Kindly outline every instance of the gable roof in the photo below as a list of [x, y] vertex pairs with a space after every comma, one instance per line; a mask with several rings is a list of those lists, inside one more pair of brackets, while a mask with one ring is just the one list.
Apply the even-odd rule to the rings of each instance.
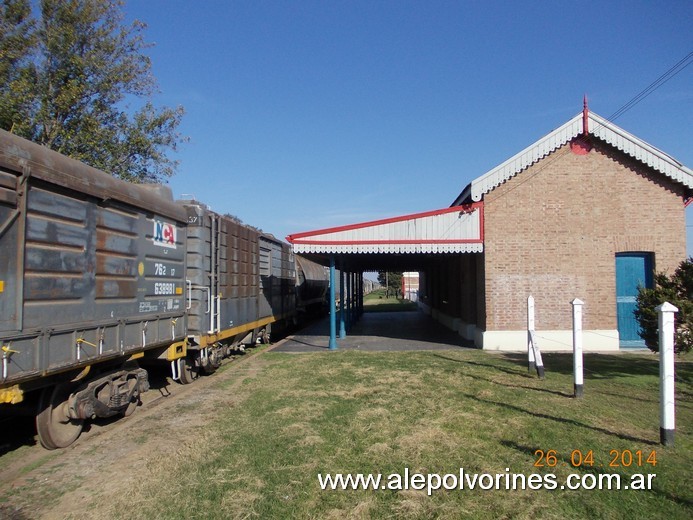
[[578, 114], [573, 118], [501, 164], [471, 182], [453, 202], [453, 206], [472, 201], [477, 203], [486, 194], [560, 147], [582, 134], [586, 118], [589, 134], [611, 145], [617, 149], [690, 189], [693, 189], [693, 171], [672, 157], [596, 114], [586, 111]]

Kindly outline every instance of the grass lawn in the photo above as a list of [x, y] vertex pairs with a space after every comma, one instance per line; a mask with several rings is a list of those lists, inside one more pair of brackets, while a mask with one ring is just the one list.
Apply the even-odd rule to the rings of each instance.
[[[677, 427], [675, 447], [659, 446], [658, 362], [653, 355], [585, 355], [585, 398], [572, 399], [572, 357], [564, 354], [544, 354], [547, 377], [543, 381], [529, 375], [521, 356], [495, 354], [474, 350], [422, 352], [342, 352], [294, 355], [269, 352], [260, 356], [263, 368], [236, 388], [237, 406], [220, 406], [217, 417], [207, 430], [166, 460], [153, 461], [117, 510], [120, 518], [558, 518], [692, 518], [693, 512], [691, 477], [693, 437], [693, 364], [679, 362], [677, 378]], [[579, 475], [617, 473], [628, 480], [633, 473], [654, 474], [652, 490], [437, 490], [429, 496], [425, 490], [320, 490], [317, 474], [334, 473], [404, 473], [406, 467], [412, 473], [480, 473], [555, 474], [559, 487], [571, 472]], [[615, 457], [619, 466], [608, 467]]]
[[394, 297], [386, 297], [385, 289], [378, 289], [364, 296], [364, 312], [382, 312], [405, 311], [409, 311], [418, 309], [417, 303], [407, 300]]

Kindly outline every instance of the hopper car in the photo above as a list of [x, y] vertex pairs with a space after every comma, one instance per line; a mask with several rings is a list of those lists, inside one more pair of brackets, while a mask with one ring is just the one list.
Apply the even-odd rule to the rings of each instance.
[[149, 389], [147, 365], [166, 364], [174, 380], [187, 385], [201, 375], [212, 373], [234, 349], [268, 340], [270, 333], [295, 323], [303, 314], [322, 307], [329, 282], [323, 267], [293, 254], [290, 246], [231, 217], [216, 213], [197, 200], [174, 200], [167, 186], [132, 184], [9, 133], [0, 130], [0, 344], [2, 360], [0, 379], [0, 411], [10, 414], [37, 395], [36, 426], [40, 443], [48, 449], [67, 447], [79, 437], [85, 420], [133, 413], [140, 402], [140, 394]]

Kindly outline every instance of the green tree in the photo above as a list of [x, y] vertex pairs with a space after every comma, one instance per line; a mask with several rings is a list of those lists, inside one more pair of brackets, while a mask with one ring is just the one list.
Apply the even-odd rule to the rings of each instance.
[[679, 309], [675, 319], [675, 353], [690, 352], [693, 348], [693, 258], [689, 258], [680, 264], [671, 277], [661, 272], [655, 275], [655, 285], [654, 289], [640, 288], [637, 298], [637, 307], [635, 311], [635, 315], [641, 327], [640, 335], [645, 341], [649, 349], [655, 352], [659, 351], [658, 322], [658, 314], [655, 308], [666, 301], [674, 305]]
[[402, 280], [403, 272], [394, 272], [378, 271], [378, 281], [386, 290], [388, 295], [401, 295], [402, 287]]
[[0, 5], [0, 127], [4, 129], [11, 129], [15, 121], [22, 121], [22, 117], [30, 111], [32, 92], [35, 81], [35, 71], [30, 58], [37, 42], [35, 30], [36, 24], [31, 15], [31, 7], [28, 0], [1, 0]]
[[[40, 20], [31, 19], [30, 0], [3, 0], [0, 16], [2, 23], [0, 49], [3, 53], [2, 79], [8, 78], [0, 94], [0, 123], [3, 128], [123, 179], [135, 182], [160, 182], [174, 174], [178, 164], [166, 154], [187, 140], [178, 131], [184, 108], [155, 108], [151, 99], [157, 89], [151, 70], [150, 59], [143, 53], [148, 46], [143, 39], [144, 23], [136, 21], [129, 25], [123, 25], [122, 0], [40, 0]], [[5, 54], [13, 59], [6, 62]]]

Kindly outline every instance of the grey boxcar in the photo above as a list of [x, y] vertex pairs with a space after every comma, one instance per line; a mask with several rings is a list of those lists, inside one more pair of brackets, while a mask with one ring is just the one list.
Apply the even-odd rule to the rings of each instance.
[[83, 419], [132, 412], [140, 393], [148, 388], [146, 371], [138, 368], [134, 359], [147, 356], [185, 355], [185, 309], [186, 211], [174, 203], [167, 189], [131, 184], [0, 130], [0, 340], [2, 344], [2, 376], [0, 380], [0, 402], [20, 402], [27, 390], [43, 389], [37, 423], [40, 440], [48, 448], [67, 446], [80, 434]]
[[292, 318], [295, 311], [295, 274], [292, 254], [287, 245], [251, 227], [243, 225], [233, 218], [216, 213], [200, 202], [193, 200], [179, 201], [186, 209], [188, 216], [187, 238], [188, 256], [188, 341], [186, 350], [185, 365], [181, 367], [179, 378], [181, 382], [188, 383], [197, 377], [200, 372], [213, 372], [225, 356], [233, 349], [258, 340], [268, 341], [272, 326]]
[[297, 319], [297, 313], [323, 301], [328, 282], [324, 268], [305, 259], [296, 260], [289, 245], [192, 200], [174, 202], [167, 187], [130, 184], [6, 132], [0, 130], [0, 343], [3, 364], [0, 380], [0, 408], [23, 402], [29, 392], [39, 391], [36, 423], [41, 443], [48, 448], [68, 447], [80, 434], [84, 419], [132, 413], [149, 386], [147, 372], [138, 366], [138, 359], [170, 362], [173, 379], [190, 384], [200, 373], [212, 372], [234, 347], [268, 337], [272, 327], [283, 327]]

